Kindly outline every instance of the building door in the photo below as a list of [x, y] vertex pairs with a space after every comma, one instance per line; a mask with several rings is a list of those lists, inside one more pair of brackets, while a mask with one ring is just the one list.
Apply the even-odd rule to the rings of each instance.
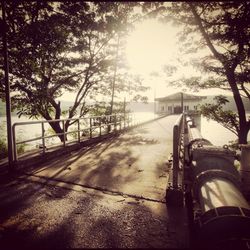
[[182, 109], [181, 106], [177, 106], [175, 107], [174, 108], [174, 114], [178, 114], [182, 113]]
[[171, 114], [172, 114], [172, 106], [168, 106], [168, 113]]

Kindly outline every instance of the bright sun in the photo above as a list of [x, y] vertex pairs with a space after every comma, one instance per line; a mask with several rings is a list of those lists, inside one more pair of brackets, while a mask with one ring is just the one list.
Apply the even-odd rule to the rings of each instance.
[[[127, 41], [126, 54], [130, 69], [133, 73], [142, 75], [144, 79], [143, 84], [145, 86], [149, 86], [150, 90], [144, 94], [148, 96], [150, 101], [153, 101], [155, 97], [162, 97], [177, 91], [175, 87], [169, 84], [169, 80], [166, 75], [162, 72], [162, 67], [165, 65], [170, 65], [177, 66], [178, 70], [174, 73], [174, 77], [188, 76], [197, 74], [191, 66], [183, 66], [176, 62], [181, 58], [179, 44], [176, 35], [181, 29], [172, 26], [168, 23], [161, 23], [154, 19], [149, 19], [138, 23], [137, 23], [133, 32], [128, 36]], [[61, 99], [68, 100], [74, 99], [73, 94], [69, 93], [64, 95]], [[153, 77], [149, 74], [153, 72], [157, 72], [159, 73], [158, 77]], [[182, 91], [181, 87], [178, 91]]]
[[177, 50], [176, 45], [176, 29], [170, 26], [151, 19], [141, 22], [136, 25], [135, 29], [128, 38], [127, 43], [127, 58], [132, 71], [133, 70], [136, 73], [145, 74], [149, 74], [150, 72], [160, 70], [163, 65], [169, 63], [169, 61], [175, 54]]

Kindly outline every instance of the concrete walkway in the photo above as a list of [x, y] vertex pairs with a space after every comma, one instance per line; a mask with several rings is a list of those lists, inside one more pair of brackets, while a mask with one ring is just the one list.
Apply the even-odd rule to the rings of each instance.
[[145, 247], [178, 248], [188, 246], [187, 233], [187, 219], [183, 208], [173, 208], [166, 206], [164, 197], [168, 181], [168, 176], [169, 167], [167, 163], [168, 156], [172, 151], [172, 133], [173, 125], [178, 116], [169, 116], [142, 126], [93, 146], [74, 151], [63, 156], [58, 159], [54, 159], [26, 170], [25, 174], [2, 185], [0, 198], [2, 202], [0, 206], [0, 242], [6, 247], [10, 247], [17, 243], [29, 247], [42, 247], [41, 243], [48, 248], [62, 247], [81, 248], [104, 247], [132, 248]]

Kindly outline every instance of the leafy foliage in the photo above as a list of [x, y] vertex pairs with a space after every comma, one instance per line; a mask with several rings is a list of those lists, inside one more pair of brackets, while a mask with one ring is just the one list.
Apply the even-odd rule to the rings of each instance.
[[216, 104], [205, 104], [200, 106], [200, 111], [206, 118], [211, 119], [212, 119], [218, 122], [223, 126], [235, 134], [238, 135], [239, 131], [239, 122], [238, 115], [234, 112], [230, 110], [224, 110], [223, 107], [228, 101], [226, 97], [221, 95], [214, 98]]
[[[0, 131], [1, 135], [0, 142], [0, 159], [3, 159], [7, 157], [8, 156], [8, 152], [7, 135], [7, 130], [5, 122], [0, 125]], [[25, 144], [18, 144], [17, 147], [17, 152], [18, 154], [26, 152], [25, 151]], [[23, 135], [19, 133], [17, 137], [18, 140], [22, 140]]]
[[[116, 42], [115, 35], [119, 33], [123, 37], [131, 26], [127, 24], [130, 18], [134, 18], [132, 11], [136, 3], [123, 4], [119, 3], [99, 2], [37, 2], [9, 1], [7, 5], [7, 33], [9, 45], [9, 57], [11, 90], [14, 94], [12, 98], [12, 108], [19, 110], [18, 116], [24, 115], [37, 118], [42, 117], [47, 120], [59, 119], [63, 115], [68, 118], [72, 118], [76, 116], [82, 117], [89, 111], [86, 105], [87, 98], [97, 94], [108, 95], [110, 91], [111, 80], [114, 70], [114, 65], [120, 69], [124, 66], [122, 54], [119, 54], [118, 61], [115, 55]], [[59, 99], [65, 91], [75, 93], [74, 104], [67, 110], [62, 111]], [[126, 89], [125, 79], [120, 72], [117, 72], [117, 83], [116, 90], [121, 91]], [[62, 129], [59, 123], [54, 122], [49, 124], [55, 132], [61, 133]], [[1, 85], [0, 90], [1, 97], [4, 98], [4, 85]], [[66, 131], [73, 122], [67, 121], [64, 126]], [[1, 64], [4, 59], [0, 58]], [[123, 71], [123, 76], [127, 75]], [[59, 136], [62, 141], [63, 136]], [[3, 71], [0, 76], [3, 77]]]
[[[246, 121], [246, 114], [242, 99], [242, 95], [246, 97], [250, 100], [250, 90], [249, 86], [250, 80], [250, 76], [249, 72], [250, 66], [250, 62], [249, 57], [250, 53], [250, 23], [249, 19], [250, 13], [250, 2], [232, 1], [230, 2], [183, 2], [163, 3], [160, 19], [167, 22], [172, 22], [176, 25], [181, 26], [182, 30], [179, 34], [179, 40], [182, 45], [183, 60], [183, 64], [188, 62], [200, 70], [203, 75], [200, 77], [183, 78], [173, 82], [175, 84], [184, 84], [192, 89], [196, 90], [200, 88], [212, 88], [216, 87], [232, 91], [237, 109], [237, 116], [227, 112], [222, 113], [222, 103], [213, 106], [209, 105], [203, 110], [205, 116], [212, 118], [225, 125], [230, 123], [237, 118], [238, 120], [238, 125], [232, 125], [236, 128], [238, 126], [237, 133], [240, 143], [247, 143], [247, 137], [250, 127], [250, 121]], [[209, 109], [214, 115], [208, 114]], [[158, 8], [155, 6], [150, 6], [150, 8]], [[231, 129], [231, 125], [226, 127]], [[185, 57], [189, 58], [187, 61]]]

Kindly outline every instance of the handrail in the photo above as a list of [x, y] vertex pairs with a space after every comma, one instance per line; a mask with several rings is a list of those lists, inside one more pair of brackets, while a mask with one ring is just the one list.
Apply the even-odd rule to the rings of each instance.
[[184, 114], [181, 114], [176, 121], [173, 128], [173, 177], [172, 184], [174, 189], [177, 189], [178, 187], [178, 172], [180, 167], [179, 164], [180, 158], [181, 138], [181, 134], [183, 130], [183, 119]]
[[86, 120], [91, 118], [93, 119], [107, 117], [116, 116], [114, 115], [125, 116], [122, 114], [117, 114], [113, 115], [107, 115], [95, 116], [91, 116], [80, 118], [70, 118], [60, 119], [46, 120], [38, 121], [22, 122], [17, 122], [12, 125], [28, 125], [33, 124], [48, 123], [64, 121], [79, 120], [77, 119], [82, 120], [86, 119]]
[[[42, 144], [42, 152], [45, 153], [46, 146], [45, 139], [55, 137], [63, 135], [63, 139], [62, 143], [64, 148], [66, 145], [66, 134], [77, 133], [78, 140], [79, 144], [81, 142], [81, 138], [80, 131], [89, 131], [88, 139], [93, 138], [93, 131], [99, 128], [99, 133], [96, 137], [102, 136], [102, 128], [106, 127], [110, 127], [110, 129], [113, 124], [113, 131], [117, 131], [117, 128], [120, 130], [130, 126], [131, 114], [124, 114], [118, 113], [120, 114], [107, 115], [95, 116], [91, 116], [80, 118], [57, 119], [53, 120], [32, 121], [26, 122], [17, 122], [12, 125], [13, 136], [13, 140], [14, 162], [18, 161], [17, 144], [23, 144], [28, 142], [37, 141], [41, 140]], [[16, 127], [24, 125], [31, 125], [32, 124], [41, 124], [41, 136], [21, 141], [16, 141]], [[56, 133], [52, 135], [45, 135], [44, 124], [54, 123], [52, 122], [62, 122], [63, 128], [63, 133]], [[77, 124], [77, 129], [70, 131], [65, 131], [65, 121], [75, 121]], [[83, 120], [87, 121], [83, 128], [81, 128], [81, 121], [85, 121]], [[111, 132], [108, 128], [107, 134]], [[119, 128], [118, 127], [119, 124]]]
[[167, 190], [166, 191], [166, 202], [171, 205], [178, 206], [183, 206], [183, 177], [182, 179], [182, 183], [178, 183], [182, 172], [182, 177], [183, 175], [184, 171], [184, 157], [185, 159], [184, 151], [184, 147], [185, 117], [185, 113], [182, 113], [178, 118], [175, 123], [173, 127], [173, 145], [172, 162], [172, 166]]

